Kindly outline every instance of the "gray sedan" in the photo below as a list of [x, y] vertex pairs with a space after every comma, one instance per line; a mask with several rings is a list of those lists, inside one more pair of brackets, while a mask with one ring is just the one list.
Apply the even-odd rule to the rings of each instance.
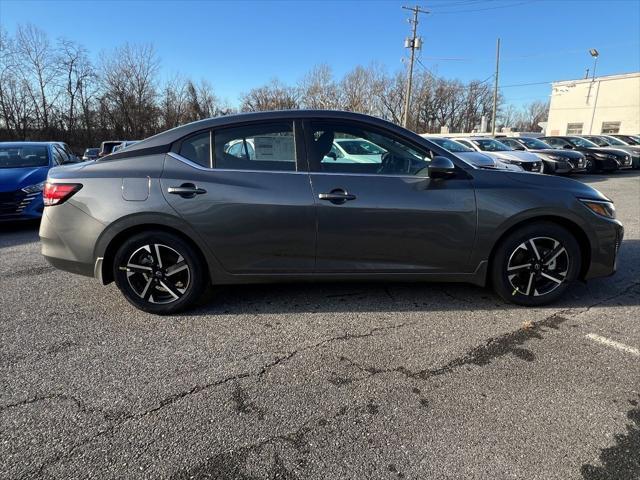
[[[130, 303], [146, 312], [169, 314], [193, 305], [209, 285], [312, 280], [455, 281], [484, 285], [490, 283], [502, 298], [526, 306], [546, 304], [559, 298], [573, 280], [610, 275], [616, 270], [616, 259], [623, 232], [612, 202], [593, 187], [564, 178], [475, 168], [429, 140], [386, 121], [354, 113], [304, 110], [245, 114], [200, 121], [167, 131], [96, 161], [51, 169], [44, 193], [45, 208], [40, 230], [43, 254], [54, 267], [93, 277], [104, 284], [114, 281]], [[328, 156], [335, 139], [366, 139], [386, 153], [358, 163], [340, 163]], [[240, 142], [244, 148], [229, 149]]]

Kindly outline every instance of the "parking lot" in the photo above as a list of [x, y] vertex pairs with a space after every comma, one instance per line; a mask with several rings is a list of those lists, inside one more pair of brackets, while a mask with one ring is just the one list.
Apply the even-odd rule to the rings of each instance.
[[150, 316], [129, 306], [113, 284], [102, 288], [96, 281], [55, 270], [40, 257], [36, 224], [3, 226], [0, 241], [1, 348], [0, 353], [0, 478], [37, 478], [410, 479], [443, 478], [640, 479], [640, 176], [636, 171], [579, 177], [612, 198], [626, 230], [616, 276], [573, 286], [567, 300], [545, 308], [526, 309], [503, 303], [489, 290], [467, 285], [433, 284], [321, 284], [227, 287], [218, 289], [209, 303], [183, 315], [164, 317]]

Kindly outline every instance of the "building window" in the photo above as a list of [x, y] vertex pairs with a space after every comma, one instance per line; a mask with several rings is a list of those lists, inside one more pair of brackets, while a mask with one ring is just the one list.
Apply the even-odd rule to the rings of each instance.
[[583, 124], [584, 123], [570, 123], [568, 124], [567, 125], [567, 129], [566, 134], [569, 135], [578, 135], [582, 134]]
[[602, 125], [601, 133], [604, 134], [615, 134], [619, 133], [620, 127], [621, 122], [603, 122]]

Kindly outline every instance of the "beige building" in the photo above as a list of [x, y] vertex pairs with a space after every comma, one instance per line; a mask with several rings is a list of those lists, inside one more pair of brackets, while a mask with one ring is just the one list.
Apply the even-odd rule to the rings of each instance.
[[546, 128], [546, 135], [597, 134], [617, 133], [626, 134], [640, 134], [640, 72], [626, 74], [614, 75], [585, 79], [556, 82], [552, 83], [552, 89], [548, 122]]

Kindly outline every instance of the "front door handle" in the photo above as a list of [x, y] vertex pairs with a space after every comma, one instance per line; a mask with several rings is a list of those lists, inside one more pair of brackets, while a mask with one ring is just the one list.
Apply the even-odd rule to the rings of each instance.
[[179, 186], [168, 187], [167, 191], [171, 194], [179, 195], [184, 198], [192, 198], [198, 195], [205, 194], [206, 190], [202, 188], [197, 187], [191, 183], [185, 183]]
[[329, 201], [334, 204], [342, 204], [346, 202], [346, 201], [355, 200], [356, 196], [345, 191], [345, 190], [339, 188], [335, 189], [328, 193], [320, 193], [317, 197], [321, 200], [325, 200]]

